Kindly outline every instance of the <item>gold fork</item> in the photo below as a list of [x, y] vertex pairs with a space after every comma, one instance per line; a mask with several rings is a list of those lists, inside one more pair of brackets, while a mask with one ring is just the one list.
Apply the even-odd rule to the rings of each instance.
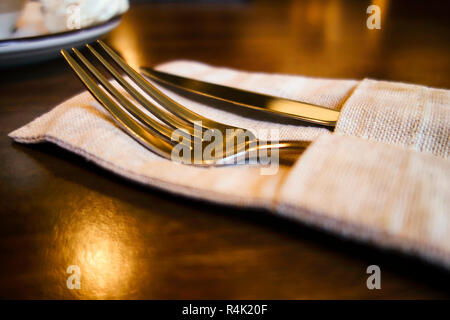
[[[103, 50], [102, 54], [90, 45], [86, 45], [91, 54], [96, 58], [96, 62], [101, 64], [120, 85], [126, 91], [139, 103], [140, 108], [131, 100], [126, 97], [77, 49], [72, 49], [76, 57], [61, 49], [62, 55], [86, 87], [101, 105], [106, 108], [123, 130], [145, 147], [163, 157], [177, 161], [198, 165], [220, 165], [232, 163], [237, 159], [248, 159], [252, 156], [257, 161], [261, 161], [261, 154], [267, 157], [267, 152], [279, 151], [299, 154], [309, 145], [308, 141], [290, 141], [269, 142], [258, 139], [249, 131], [242, 128], [232, 126], [207, 118], [192, 111], [168, 97], [149, 82], [140, 74], [132, 68], [116, 53], [102, 41], [98, 41], [99, 47]], [[223, 143], [206, 157], [204, 152], [208, 146], [204, 133], [210, 129], [210, 136], [218, 134], [225, 138], [220, 142]], [[144, 92], [154, 99], [162, 108], [153, 103], [137, 90], [134, 86], [138, 87]], [[193, 151], [197, 142], [200, 152], [191, 152], [186, 158], [186, 151]], [[151, 113], [157, 120], [144, 113], [143, 108]], [[228, 148], [228, 141], [236, 142], [232, 148]], [[115, 66], [108, 62], [105, 56], [114, 62]], [[125, 73], [129, 80], [124, 77], [119, 70]]]

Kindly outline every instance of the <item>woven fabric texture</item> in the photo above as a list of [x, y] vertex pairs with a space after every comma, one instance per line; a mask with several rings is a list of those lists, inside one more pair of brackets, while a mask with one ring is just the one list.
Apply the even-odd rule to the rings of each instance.
[[224, 123], [250, 129], [257, 133], [263, 129], [279, 129], [279, 138], [314, 141], [293, 166], [281, 166], [273, 175], [262, 175], [260, 166], [236, 166], [205, 168], [183, 165], [162, 158], [147, 150], [120, 129], [109, 115], [87, 91], [64, 102], [52, 110], [10, 134], [16, 142], [27, 143], [52, 142], [85, 158], [110, 171], [140, 183], [156, 187], [178, 194], [229, 205], [260, 208], [348, 237], [378, 246], [397, 249], [450, 268], [450, 163], [447, 159], [449, 152], [449, 91], [419, 86], [369, 80], [362, 81], [318, 79], [295, 76], [244, 72], [185, 61], [176, 61], [158, 67], [162, 70], [222, 84], [322, 105], [342, 112], [335, 132], [301, 123], [271, 121], [217, 106], [213, 108], [206, 102], [162, 88], [172, 98], [196, 112]]

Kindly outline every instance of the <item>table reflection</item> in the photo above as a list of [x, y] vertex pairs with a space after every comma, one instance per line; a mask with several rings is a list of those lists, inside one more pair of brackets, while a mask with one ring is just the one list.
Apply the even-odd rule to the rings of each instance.
[[[135, 220], [123, 214], [112, 204], [108, 207], [99, 195], [92, 194], [92, 204], [79, 210], [63, 213], [54, 228], [53, 235], [53, 246], [46, 251], [47, 265], [51, 265], [51, 269], [62, 294], [83, 299], [102, 298], [118, 298], [129, 297], [139, 286], [137, 278], [146, 272], [146, 266], [139, 262], [138, 256], [142, 247], [137, 224]], [[79, 266], [81, 273], [81, 290], [68, 290], [66, 280], [71, 274], [66, 273], [66, 268], [71, 265]], [[102, 206], [95, 206], [97, 201]], [[68, 207], [73, 209], [77, 205]]]

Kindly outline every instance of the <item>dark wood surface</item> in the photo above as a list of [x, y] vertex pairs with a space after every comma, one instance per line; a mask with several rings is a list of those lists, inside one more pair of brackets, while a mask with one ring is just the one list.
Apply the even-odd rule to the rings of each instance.
[[[449, 298], [449, 273], [440, 268], [394, 252], [387, 252], [332, 236], [312, 228], [274, 217], [263, 211], [250, 211], [202, 203], [137, 185], [104, 171], [80, 158], [51, 145], [26, 146], [12, 143], [6, 135], [82, 90], [82, 86], [60, 58], [36, 65], [0, 71], [0, 159], [0, 298], [145, 298], [149, 299], [184, 298], [224, 299], [255, 298], [291, 299], [354, 298]], [[374, 1], [382, 7], [382, 30], [369, 31], [366, 27], [368, 1], [308, 1], [234, 2], [226, 4], [135, 4], [123, 18], [122, 24], [106, 38], [133, 65], [153, 65], [173, 59], [190, 59], [247, 70], [300, 74], [310, 76], [360, 79], [366, 77], [410, 82], [445, 88], [450, 88], [450, 55], [448, 7], [445, 1]], [[82, 290], [67, 290], [66, 270], [75, 260], [82, 268]], [[382, 290], [366, 289], [366, 267], [372, 264], [380, 265], [382, 273]]]

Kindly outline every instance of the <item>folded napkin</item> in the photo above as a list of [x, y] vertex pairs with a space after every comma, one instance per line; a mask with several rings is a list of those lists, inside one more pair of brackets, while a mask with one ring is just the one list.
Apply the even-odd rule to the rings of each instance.
[[52, 142], [126, 178], [178, 194], [224, 204], [259, 208], [351, 238], [378, 246], [402, 251], [450, 268], [450, 163], [448, 159], [450, 150], [450, 91], [406, 84], [369, 80], [362, 81], [319, 79], [296, 76], [244, 72], [186, 61], [177, 61], [161, 65], [158, 69], [217, 83], [308, 102], [334, 109], [342, 109], [340, 119], [334, 132], [321, 128], [294, 123], [284, 124], [246, 117], [222, 108], [217, 109], [164, 88], [160, 89], [172, 98], [200, 114], [228, 124], [253, 130], [257, 133], [263, 129], [279, 129], [279, 138], [314, 141], [293, 166], [282, 166], [271, 175], [261, 174], [261, 166], [238, 166], [203, 168], [179, 164], [162, 158], [144, 148], [120, 129], [108, 114], [88, 92], [79, 94], [9, 135], [17, 142], [26, 143]]

